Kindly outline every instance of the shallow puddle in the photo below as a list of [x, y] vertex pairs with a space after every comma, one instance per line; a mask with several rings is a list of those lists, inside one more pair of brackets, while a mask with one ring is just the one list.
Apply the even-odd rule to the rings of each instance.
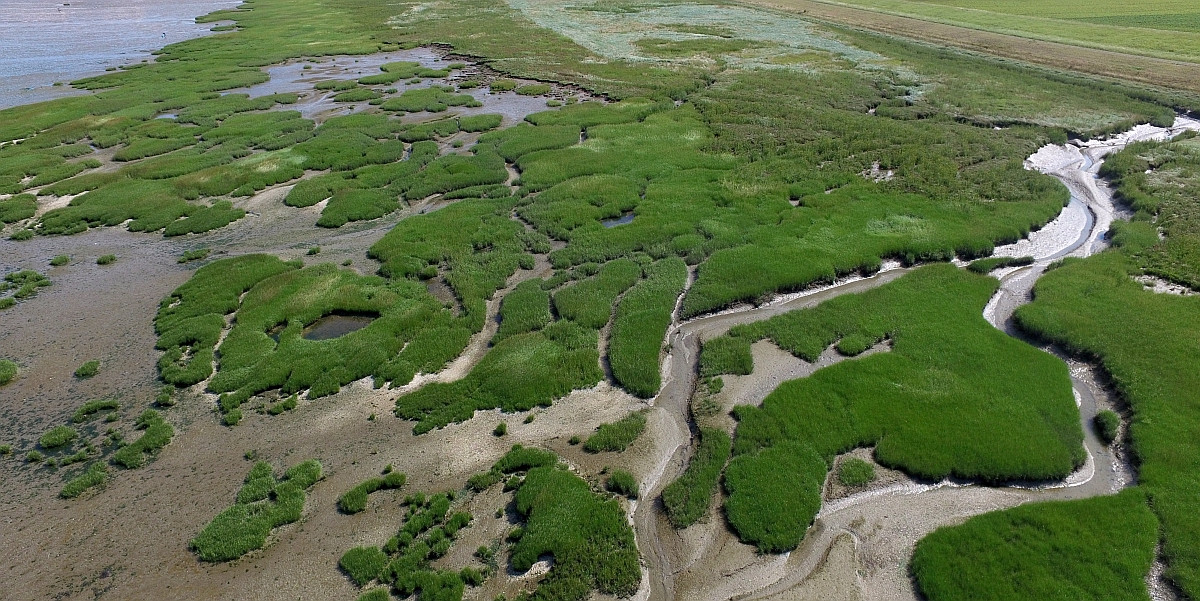
[[613, 219], [603, 220], [600, 223], [606, 228], [610, 228], [631, 223], [632, 223], [635, 217], [633, 212], [623, 214], [621, 217]]
[[322, 317], [305, 329], [302, 335], [304, 339], [317, 341], [337, 338], [366, 327], [374, 321], [377, 316], [356, 314], [340, 314], [336, 313]]

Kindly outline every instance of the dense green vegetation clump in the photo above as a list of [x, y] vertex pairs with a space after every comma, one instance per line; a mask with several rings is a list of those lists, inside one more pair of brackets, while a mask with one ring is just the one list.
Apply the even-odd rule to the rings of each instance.
[[727, 517], [741, 538], [765, 551], [787, 550], [797, 545], [820, 506], [820, 489], [834, 457], [857, 447], [874, 446], [878, 463], [935, 481], [950, 476], [994, 482], [1019, 479], [1052, 480], [1064, 477], [1083, 462], [1082, 433], [1064, 364], [992, 328], [980, 314], [998, 283], [947, 265], [924, 267], [890, 284], [862, 294], [840, 297], [812, 309], [788, 313], [769, 320], [733, 328], [728, 335], [748, 343], [765, 337], [799, 357], [812, 362], [829, 346], [857, 337], [869, 342], [853, 346], [860, 352], [876, 341], [890, 339], [892, 351], [837, 364], [806, 378], [783, 383], [758, 407], [738, 406], [733, 414], [739, 421], [732, 460], [725, 473]]
[[361, 483], [345, 493], [338, 498], [338, 509], [344, 513], [351, 514], [362, 512], [366, 507], [368, 495], [379, 490], [397, 489], [403, 486], [406, 480], [405, 474], [393, 471], [386, 474], [382, 477], [371, 478]]
[[75, 410], [72, 416], [71, 421], [75, 423], [81, 423], [87, 421], [94, 415], [102, 411], [116, 411], [120, 406], [119, 400], [111, 399], [96, 399], [88, 401]]
[[838, 467], [838, 480], [843, 486], [852, 487], [856, 487], [863, 486], [875, 480], [876, 474], [873, 466], [866, 461], [858, 458], [851, 458], [842, 462]]
[[59, 496], [65, 499], [74, 499], [90, 489], [104, 484], [108, 476], [107, 466], [102, 461], [97, 461], [90, 465], [83, 473], [68, 481], [61, 490]]
[[15, 379], [19, 372], [19, 365], [13, 361], [5, 359], [0, 359], [0, 386], [6, 385]]
[[51, 281], [43, 275], [33, 270], [24, 270], [6, 274], [0, 282], [0, 309], [12, 307], [16, 302], [28, 299], [36, 295], [41, 287], [51, 286]]
[[687, 279], [687, 270], [682, 259], [668, 258], [649, 266], [646, 270], [646, 278], [633, 286], [622, 298], [616, 310], [609, 349], [609, 356], [614, 379], [633, 394], [645, 398], [656, 396], [661, 384], [660, 362], [667, 331], [672, 321], [674, 308]]
[[674, 527], [683, 528], [694, 524], [707, 513], [718, 485], [721, 473], [729, 457], [732, 443], [730, 437], [723, 431], [711, 428], [701, 428], [698, 445], [684, 473], [678, 478], [663, 489], [662, 498], [668, 517]]
[[635, 411], [616, 422], [603, 424], [597, 428], [596, 432], [590, 436], [584, 444], [584, 449], [589, 452], [596, 453], [607, 451], [612, 452], [622, 452], [642, 434], [646, 426], [646, 415], [644, 411]]
[[127, 469], [132, 469], [140, 467], [146, 463], [146, 455], [152, 455], [156, 454], [169, 443], [174, 435], [174, 429], [172, 425], [164, 420], [158, 412], [152, 409], [147, 409], [137, 419], [135, 425], [137, 429], [144, 430], [143, 434], [136, 440], [123, 446], [113, 454], [112, 462]]
[[1144, 493], [1134, 490], [1078, 501], [1037, 503], [974, 517], [962, 525], [941, 528], [918, 542], [909, 567], [923, 596], [931, 601], [966, 599], [993, 600], [1098, 598], [1135, 601], [1147, 600], [1145, 577], [1152, 565], [1159, 524], [1147, 506]]
[[306, 491], [323, 477], [320, 463], [313, 459], [296, 465], [286, 471], [282, 478], [276, 478], [269, 463], [257, 462], [247, 476], [234, 505], [217, 515], [189, 544], [203, 561], [218, 562], [233, 560], [249, 552], [263, 547], [270, 532], [276, 527], [298, 521], [305, 503]]
[[585, 481], [566, 470], [551, 466], [531, 468], [516, 493], [516, 510], [527, 522], [512, 550], [511, 563], [514, 570], [525, 572], [543, 555], [553, 555], [555, 564], [528, 599], [536, 600], [582, 601], [594, 591], [614, 596], [628, 596], [636, 590], [641, 574], [633, 533], [618, 502], [593, 492]]

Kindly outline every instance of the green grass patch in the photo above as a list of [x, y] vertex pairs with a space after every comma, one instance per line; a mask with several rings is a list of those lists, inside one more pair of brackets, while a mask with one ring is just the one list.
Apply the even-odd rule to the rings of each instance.
[[83, 379], [87, 379], [96, 375], [99, 371], [100, 363], [98, 360], [91, 360], [82, 364], [75, 370], [74, 375], [76, 378]]
[[95, 462], [88, 467], [84, 472], [68, 481], [60, 491], [59, 496], [65, 499], [73, 499], [78, 497], [88, 490], [102, 485], [106, 482], [108, 474], [106, 465], [102, 462]]
[[607, 490], [616, 494], [624, 496], [630, 499], [637, 499], [639, 495], [639, 489], [638, 484], [635, 478], [630, 472], [618, 469], [610, 470], [610, 472], [605, 484]]
[[729, 457], [732, 444], [730, 437], [721, 430], [709, 428], [701, 428], [698, 445], [683, 474], [663, 489], [662, 500], [669, 520], [675, 528], [684, 528], [697, 522], [706, 514], [716, 492], [721, 473]]
[[1120, 416], [1113, 411], [1108, 410], [1098, 412], [1094, 417], [1093, 423], [1098, 437], [1107, 445], [1114, 442], [1118, 436], [1120, 424]]
[[16, 362], [5, 359], [0, 359], [0, 386], [8, 384], [16, 378], [20, 371], [19, 366]]
[[970, 263], [967, 268], [973, 272], [981, 274], [987, 274], [997, 269], [1008, 267], [1013, 267], [1031, 265], [1034, 261], [1033, 257], [1026, 256], [1024, 257], [993, 257], [977, 260]]
[[406, 480], [405, 474], [397, 472], [390, 472], [381, 477], [373, 478], [366, 480], [345, 493], [338, 498], [338, 507], [341, 512], [348, 514], [358, 513], [365, 510], [369, 494], [381, 490], [397, 489], [403, 486]]
[[661, 384], [660, 361], [667, 329], [670, 325], [676, 302], [687, 280], [687, 270], [683, 260], [676, 258], [667, 258], [646, 268], [646, 278], [634, 286], [624, 295], [616, 309], [609, 349], [609, 356], [614, 379], [625, 389], [642, 398], [650, 398], [657, 394]]
[[814, 361], [826, 348], [849, 336], [892, 341], [892, 351], [834, 365], [806, 378], [783, 383], [758, 407], [740, 406], [735, 409], [738, 426], [734, 447], [735, 457], [726, 470], [727, 516], [742, 540], [772, 552], [795, 548], [820, 506], [820, 489], [834, 457], [858, 447], [873, 446], [878, 463], [935, 481], [949, 476], [992, 482], [1021, 479], [1052, 480], [1063, 478], [1083, 462], [1082, 432], [1064, 364], [992, 328], [980, 315], [998, 283], [945, 264], [919, 269], [894, 282], [862, 294], [839, 297], [812, 309], [792, 312], [765, 321], [733, 328], [728, 335], [751, 341], [767, 338], [804, 360]]
[[203, 260], [209, 256], [211, 252], [211, 248], [202, 248], [185, 251], [177, 260], [178, 263], [186, 263]]
[[50, 260], [50, 265], [55, 267], [62, 266], [69, 264], [71, 259], [69, 255], [58, 255]]
[[276, 478], [269, 463], [257, 462], [248, 475], [235, 504], [218, 515], [191, 541], [190, 547], [202, 561], [221, 562], [236, 559], [251, 551], [262, 548], [273, 528], [299, 521], [305, 503], [306, 491], [323, 477], [320, 463], [314, 459], [298, 464], [287, 470], [282, 478]]
[[520, 284], [504, 297], [499, 311], [500, 325], [494, 339], [499, 341], [510, 336], [539, 330], [549, 324], [553, 318], [550, 312], [550, 294], [541, 288], [539, 281], [531, 280]]
[[78, 437], [78, 433], [74, 428], [67, 426], [56, 426], [43, 434], [38, 441], [39, 446], [44, 449], [51, 450], [60, 448], [68, 445], [74, 442]]
[[921, 593], [931, 601], [958, 599], [1005, 600], [1030, 599], [1055, 600], [1097, 598], [1134, 601], [1147, 599], [1145, 577], [1151, 566], [1158, 537], [1157, 519], [1147, 506], [1144, 493], [1132, 489], [1116, 495], [1066, 502], [1036, 503], [974, 517], [962, 525], [940, 528], [917, 543], [909, 568]]
[[646, 416], [644, 412], [639, 411], [631, 413], [617, 422], [603, 424], [597, 428], [596, 432], [590, 436], [584, 444], [584, 450], [594, 453], [605, 452], [622, 452], [644, 432], [646, 424]]
[[838, 481], [844, 486], [849, 487], [859, 487], [864, 486], [875, 480], [876, 473], [873, 465], [866, 461], [858, 458], [850, 458], [841, 462], [838, 467], [837, 474]]
[[114, 399], [96, 399], [88, 401], [79, 407], [72, 415], [71, 421], [75, 423], [81, 423], [87, 421], [98, 412], [105, 411], [115, 411], [120, 408], [120, 403]]
[[143, 466], [147, 460], [147, 456], [154, 456], [171, 441], [174, 435], [174, 429], [172, 425], [164, 420], [158, 412], [152, 409], [147, 409], [136, 419], [136, 428], [143, 431], [142, 435], [136, 440], [123, 446], [112, 455], [112, 462], [126, 469], [133, 469]]

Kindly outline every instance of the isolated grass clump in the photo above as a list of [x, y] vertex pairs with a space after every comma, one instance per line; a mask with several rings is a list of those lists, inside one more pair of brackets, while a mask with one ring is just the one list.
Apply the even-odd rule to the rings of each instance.
[[98, 360], [91, 360], [82, 364], [75, 370], [74, 375], [76, 378], [85, 379], [95, 376], [99, 371], [100, 363]]
[[39, 439], [38, 443], [41, 448], [49, 450], [56, 449], [69, 445], [77, 439], [78, 433], [75, 429], [68, 426], [56, 426], [43, 434]]
[[876, 476], [874, 466], [868, 462], [858, 458], [850, 458], [843, 461], [838, 465], [837, 476], [838, 480], [843, 486], [852, 487], [858, 487], [863, 486], [875, 480]]
[[1144, 579], [1153, 561], [1159, 526], [1141, 491], [1131, 490], [1119, 494], [1074, 501], [1036, 503], [974, 517], [961, 525], [940, 528], [917, 543], [910, 565], [918, 590], [931, 601], [958, 599], [1066, 599], [1099, 598], [1119, 600], [1141, 600], [1147, 597]]
[[381, 477], [371, 478], [359, 484], [339, 497], [337, 502], [339, 510], [347, 514], [359, 513], [365, 509], [369, 494], [379, 490], [397, 489], [403, 486], [406, 480], [405, 474], [398, 472], [390, 472]]
[[60, 491], [59, 496], [65, 499], [72, 499], [78, 497], [88, 490], [95, 487], [103, 485], [107, 479], [108, 475], [107, 467], [103, 462], [97, 461], [90, 465], [84, 472], [68, 481]]
[[19, 372], [19, 365], [13, 361], [5, 359], [0, 359], [0, 386], [6, 385], [14, 380]]
[[214, 518], [190, 543], [190, 547], [203, 561], [219, 562], [232, 560], [264, 546], [268, 535], [276, 527], [298, 521], [304, 506], [307, 489], [323, 477], [320, 463], [310, 459], [287, 470], [282, 478], [274, 477], [270, 464], [259, 462], [252, 468], [237, 496], [237, 502]]
[[81, 423], [87, 421], [94, 415], [102, 411], [116, 411], [120, 405], [119, 401], [112, 399], [97, 399], [88, 401], [75, 410], [71, 418], [73, 423]]
[[630, 392], [642, 398], [650, 398], [657, 394], [661, 384], [660, 358], [676, 302], [686, 283], [687, 269], [683, 261], [677, 258], [668, 258], [649, 266], [646, 271], [646, 278], [634, 286], [624, 295], [616, 309], [609, 349], [609, 356], [614, 379]]
[[1106, 444], [1110, 444], [1116, 440], [1119, 431], [1120, 423], [1120, 417], [1116, 412], [1109, 410], [1099, 411], [1094, 417], [1093, 421], [1097, 434], [1101, 440]]
[[499, 311], [500, 323], [494, 340], [498, 341], [510, 336], [538, 330], [551, 322], [550, 303], [549, 293], [541, 288], [539, 281], [531, 280], [520, 284], [504, 297]]
[[1025, 256], [1023, 257], [993, 257], [981, 259], [972, 262], [968, 265], [968, 269], [973, 272], [982, 274], [986, 274], [998, 269], [1006, 267], [1013, 267], [1029, 265], [1034, 262], [1033, 257]]
[[566, 470], [547, 466], [530, 469], [516, 493], [516, 510], [526, 520], [521, 535], [512, 547], [511, 564], [514, 570], [525, 572], [543, 555], [553, 555], [554, 563], [548, 575], [539, 582], [529, 599], [577, 601], [587, 598], [593, 591], [616, 596], [629, 596], [637, 589], [641, 574], [633, 532], [619, 503], [592, 492], [587, 482]]
[[154, 456], [164, 447], [168, 444], [174, 435], [174, 427], [162, 418], [160, 413], [152, 409], [147, 409], [136, 420], [136, 428], [144, 432], [137, 440], [123, 446], [113, 454], [112, 462], [127, 469], [135, 469], [145, 464], [147, 455]]
[[711, 428], [701, 428], [698, 446], [683, 474], [663, 489], [662, 499], [668, 518], [675, 528], [684, 528], [697, 522], [706, 514], [716, 492], [721, 473], [729, 457], [732, 442], [729, 436], [723, 431]]
[[55, 267], [62, 266], [69, 264], [71, 259], [69, 255], [57, 255], [50, 260], [50, 265]]
[[208, 257], [212, 250], [208, 248], [201, 248], [185, 251], [177, 260], [178, 263], [187, 263], [204, 259]]
[[[527, 84], [514, 88], [513, 90], [516, 94], [526, 96], [537, 96], [546, 94], [551, 90], [551, 86], [548, 84]], [[492, 88], [495, 89], [494, 83]]]
[[[842, 362], [805, 378], [782, 383], [759, 407], [741, 406], [734, 411], [738, 422], [733, 459], [725, 470], [726, 514], [742, 540], [771, 553], [795, 548], [821, 505], [821, 486], [835, 456], [858, 447], [874, 445], [878, 463], [935, 481], [949, 476], [992, 482], [1021, 479], [1052, 480], [1063, 478], [1084, 461], [1081, 426], [1063, 363], [992, 328], [979, 314], [999, 283], [946, 264], [923, 267], [895, 281], [865, 293], [838, 297], [814, 308], [787, 313], [765, 321], [734, 327], [729, 334], [750, 341], [767, 338], [801, 359], [814, 362], [823, 351], [847, 336], [892, 340], [891, 351]], [[936, 386], [921, 378], [937, 372]]]
[[379, 108], [386, 111], [411, 113], [422, 112], [430, 112], [434, 113], [446, 111], [450, 106], [458, 106], [477, 107], [483, 105], [470, 95], [462, 94], [454, 94], [455, 90], [452, 86], [434, 85], [427, 88], [413, 89], [407, 90], [398, 96], [390, 98], [382, 103]]
[[624, 496], [630, 499], [638, 499], [639, 488], [636, 479], [630, 472], [618, 469], [610, 470], [605, 486], [608, 491]]
[[597, 431], [588, 438], [583, 447], [586, 451], [594, 453], [609, 451], [610, 452], [622, 452], [644, 432], [646, 424], [646, 415], [643, 410], [631, 413], [617, 422], [603, 424], [597, 428]]
[[107, 254], [106, 255], [102, 255], [97, 258], [96, 263], [98, 265], [108, 265], [116, 262], [117, 258], [114, 254]]

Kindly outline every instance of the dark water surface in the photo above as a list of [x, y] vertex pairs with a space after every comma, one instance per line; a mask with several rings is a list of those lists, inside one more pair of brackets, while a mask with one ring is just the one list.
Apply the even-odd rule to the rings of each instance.
[[84, 93], [65, 85], [54, 87], [55, 82], [65, 82], [102, 73], [108, 67], [138, 62], [151, 58], [152, 52], [167, 45], [207, 34], [215, 24], [197, 24], [194, 18], [221, 9], [234, 8], [241, 0], [0, 0], [0, 108], [4, 108]]
[[327, 315], [305, 328], [302, 337], [308, 340], [327, 340], [340, 337], [351, 332], [364, 328], [374, 320], [376, 316], [338, 314]]

